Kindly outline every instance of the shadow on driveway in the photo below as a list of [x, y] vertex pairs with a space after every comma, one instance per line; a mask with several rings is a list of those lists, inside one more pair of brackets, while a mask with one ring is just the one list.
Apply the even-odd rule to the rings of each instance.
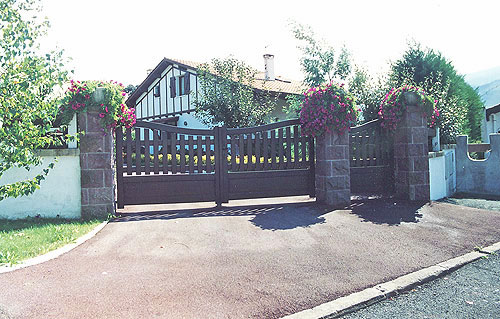
[[328, 209], [319, 205], [307, 203], [293, 203], [289, 204], [285, 204], [224, 207], [220, 208], [214, 207], [195, 209], [187, 209], [181, 210], [175, 209], [152, 211], [144, 213], [125, 213], [111, 222], [129, 222], [134, 221], [183, 219], [189, 218], [212, 217], [252, 216], [251, 223], [263, 230], [287, 230], [302, 227], [309, 227], [313, 225], [325, 223], [325, 218], [320, 216], [328, 212]]

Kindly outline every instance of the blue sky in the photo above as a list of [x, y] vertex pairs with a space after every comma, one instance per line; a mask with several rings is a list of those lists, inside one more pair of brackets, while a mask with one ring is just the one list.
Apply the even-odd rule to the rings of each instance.
[[259, 69], [263, 69], [263, 55], [266, 50], [275, 55], [275, 69], [277, 74], [298, 80], [302, 78], [299, 62], [300, 54], [288, 26], [289, 19], [310, 25], [318, 35], [337, 48], [344, 44], [353, 52], [355, 62], [366, 66], [373, 72], [381, 72], [387, 68], [388, 62], [401, 56], [409, 40], [416, 40], [424, 45], [440, 51], [452, 61], [458, 71], [463, 74], [500, 66], [497, 16], [500, 8], [500, 2], [491, 0], [475, 1], [313, 1], [198, 1], [146, 0], [140, 1], [118, 0], [89, 0], [82, 2], [63, 0], [42, 0], [44, 11], [52, 26], [44, 45], [65, 49], [66, 55], [72, 57], [71, 67], [75, 70], [75, 78], [83, 80], [99, 79], [104, 80], [114, 79], [124, 83], [138, 84], [145, 78], [147, 69], [151, 69], [164, 57], [183, 59], [204, 62], [216, 57], [225, 57], [231, 54]]

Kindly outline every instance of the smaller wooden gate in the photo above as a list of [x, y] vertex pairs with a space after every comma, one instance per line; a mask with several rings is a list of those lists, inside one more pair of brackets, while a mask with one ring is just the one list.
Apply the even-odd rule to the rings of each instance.
[[138, 121], [133, 129], [116, 130], [117, 195], [119, 209], [126, 205], [213, 201], [219, 204], [234, 199], [243, 199], [267, 197], [302, 195], [314, 196], [314, 144], [312, 139], [301, 135], [298, 120], [291, 120], [251, 128], [233, 129], [218, 127], [211, 129], [190, 129], [148, 122]]
[[383, 194], [392, 193], [394, 189], [393, 148], [393, 137], [391, 133], [381, 127], [379, 120], [373, 120], [362, 125], [352, 128], [349, 134], [350, 138], [350, 154], [351, 194], [358, 194], [368, 193], [372, 194]]

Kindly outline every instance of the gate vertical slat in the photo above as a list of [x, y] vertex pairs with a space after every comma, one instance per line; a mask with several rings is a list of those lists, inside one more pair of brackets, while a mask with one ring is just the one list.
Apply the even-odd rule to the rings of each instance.
[[221, 162], [221, 148], [219, 143], [221, 143], [220, 138], [220, 126], [219, 128], [218, 126], [214, 128], [214, 148], [215, 170], [215, 193], [216, 203], [218, 207], [222, 204], [221, 183], [221, 173], [222, 171], [220, 166]]
[[189, 159], [189, 173], [194, 173], [194, 142], [193, 137], [191, 134], [188, 138]]
[[145, 172], [146, 174], [150, 174], [150, 168], [151, 170], [150, 163], [150, 139], [149, 135], [150, 131], [149, 129], [144, 129], [144, 135], [145, 151], [145, 155], [144, 153], [145, 159]]
[[141, 140], [140, 136], [141, 136], [140, 132], [140, 128], [136, 128], [135, 131], [135, 145], [136, 165], [136, 175], [141, 175], [141, 143], [140, 145]]
[[197, 167], [198, 173], [202, 173], [203, 172], [202, 165], [203, 164], [202, 159], [202, 138], [199, 134], [196, 138], [197, 152]]
[[244, 148], [244, 136], [245, 135], [241, 134], [239, 136], [239, 148], [240, 158], [239, 171], [244, 171], [244, 157], [245, 153]]
[[168, 136], [167, 132], [163, 131], [161, 131], [162, 151], [162, 168], [163, 174], [167, 174], [168, 172]]
[[283, 169], [284, 155], [283, 132], [283, 128], [279, 128], [278, 131], [278, 144], [279, 160], [278, 169]]
[[268, 150], [269, 144], [268, 136], [269, 132], [268, 131], [264, 131], [263, 134], [263, 156], [264, 158], [263, 169], [266, 170], [269, 168], [269, 164], [268, 162], [269, 158], [269, 154]]
[[261, 132], [256, 132], [255, 135], [255, 153], [256, 159], [255, 170], [259, 170], [258, 171], [262, 169], [262, 166], [260, 162], [261, 156], [261, 142], [260, 144], [261, 136]]
[[301, 135], [301, 153], [302, 151], [301, 158], [300, 168], [306, 168], [308, 165], [306, 156], [307, 148], [307, 137], [303, 135]]
[[291, 167], [295, 168], [299, 167], [298, 159], [299, 159], [298, 153], [299, 149], [299, 144], [298, 127], [299, 126], [295, 125], [293, 127], [293, 137], [294, 153], [293, 166]]
[[160, 132], [157, 130], [152, 130], [153, 132], [153, 144], [154, 150], [153, 154], [154, 158], [154, 174], [159, 174], [159, 143], [158, 139]]
[[359, 134], [356, 134], [354, 138], [355, 151], [354, 153], [355, 159], [354, 163], [354, 167], [359, 167], [360, 165], [360, 160], [361, 154], [360, 150], [361, 150], [360, 138]]
[[123, 136], [122, 129], [119, 127], [116, 131], [116, 163], [117, 185], [117, 204], [118, 208], [124, 208], [123, 180]]
[[230, 170], [233, 171], [237, 171], [236, 161], [237, 151], [236, 153], [237, 145], [236, 139], [235, 135], [231, 135], [231, 165]]
[[377, 166], [381, 165], [381, 143], [379, 128], [375, 129], [375, 165]]
[[291, 129], [289, 125], [287, 128], [286, 126], [286, 156], [287, 158], [286, 163], [286, 167], [287, 169], [292, 168], [292, 163], [291, 156], [292, 152], [291, 151], [292, 146], [291, 133]]
[[370, 137], [370, 159], [369, 166], [375, 166], [376, 163], [374, 162], [376, 161], [375, 156], [375, 147], [376, 149], [375, 138], [376, 138], [375, 134], [372, 129], [372, 131]]
[[217, 137], [219, 145], [218, 150], [219, 150], [218, 155], [219, 156], [216, 160], [217, 166], [219, 170], [216, 174], [219, 175], [220, 183], [220, 188], [221, 192], [220, 197], [221, 203], [227, 203], [229, 199], [229, 188], [228, 173], [227, 152], [228, 148], [227, 147], [228, 142], [227, 135], [227, 128], [223, 126], [219, 128], [219, 131]]
[[180, 137], [180, 173], [185, 173], [186, 171], [186, 167], [185, 148], [185, 135], [181, 134], [180, 133], [179, 139]]
[[277, 167], [276, 145], [276, 138], [275, 133], [276, 135], [276, 129], [275, 131], [274, 129], [270, 131], [271, 135], [270, 144], [271, 142], [271, 155], [270, 153], [271, 161], [271, 166], [270, 164], [271, 169], [276, 169]]
[[177, 173], [177, 134], [172, 132], [171, 134], [170, 132], [171, 140], [171, 157], [172, 173], [175, 174]]
[[253, 138], [251, 133], [250, 133], [248, 134], [247, 135], [247, 162], [246, 171], [250, 171], [252, 170], [253, 162], [253, 155], [252, 144]]
[[126, 164], [127, 171], [127, 175], [132, 175], [132, 139], [131, 128], [127, 128], [126, 131], [126, 147], [127, 165]]
[[212, 172], [211, 161], [211, 138], [210, 136], [206, 136], [205, 138], [206, 154], [206, 171], [207, 173], [211, 173]]
[[312, 138], [309, 138], [309, 162], [310, 172], [309, 176], [310, 180], [309, 184], [310, 186], [310, 194], [309, 192], [310, 197], [314, 197], [316, 196], [315, 191], [315, 149], [314, 138], [310, 137]]

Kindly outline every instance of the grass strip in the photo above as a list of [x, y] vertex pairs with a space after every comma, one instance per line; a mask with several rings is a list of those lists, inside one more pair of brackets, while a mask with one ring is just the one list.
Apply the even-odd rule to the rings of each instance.
[[56, 218], [52, 219], [38, 218], [26, 218], [28, 219], [12, 220], [0, 219], [0, 266], [5, 264], [12, 265], [17, 264], [24, 260], [38, 256], [73, 242], [78, 238], [89, 232], [103, 221], [101, 220], [76, 220]]

